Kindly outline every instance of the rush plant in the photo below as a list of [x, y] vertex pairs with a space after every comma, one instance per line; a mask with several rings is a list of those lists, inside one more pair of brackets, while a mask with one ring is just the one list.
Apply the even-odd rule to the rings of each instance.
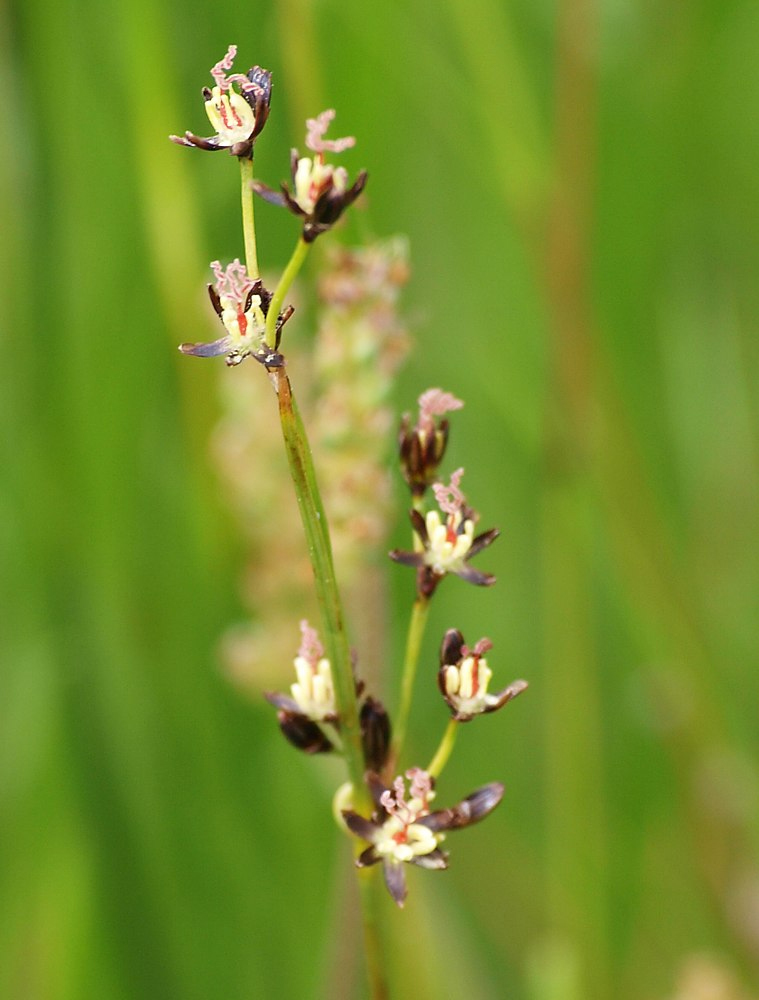
[[[415, 585], [394, 728], [383, 702], [359, 679], [361, 635], [357, 654], [351, 649], [334, 562], [329, 522], [323, 506], [307, 432], [296, 402], [282, 331], [294, 312], [286, 298], [315, 241], [331, 229], [365, 189], [368, 174], [362, 170], [354, 180], [330, 158], [355, 145], [353, 137], [325, 138], [336, 112], [327, 110], [306, 122], [306, 155], [290, 154], [290, 180], [274, 190], [254, 177], [254, 152], [271, 110], [271, 73], [255, 65], [246, 74], [231, 72], [237, 48], [233, 45], [211, 71], [213, 86], [202, 89], [205, 109], [215, 133], [204, 139], [190, 132], [170, 138], [179, 145], [211, 152], [225, 150], [240, 163], [244, 261], [211, 262], [214, 281], [207, 286], [211, 304], [223, 328], [222, 336], [208, 343], [181, 344], [183, 354], [204, 358], [222, 356], [233, 369], [249, 358], [270, 381], [275, 396], [287, 458], [306, 539], [320, 615], [319, 630], [302, 619], [300, 646], [294, 660], [295, 679], [287, 693], [267, 693], [285, 738], [305, 754], [341, 754], [348, 779], [336, 792], [336, 815], [343, 833], [352, 838], [360, 892], [368, 973], [373, 998], [388, 997], [374, 880], [379, 869], [391, 898], [401, 908], [407, 897], [407, 865], [435, 871], [448, 867], [447, 835], [486, 818], [501, 801], [505, 788], [496, 780], [449, 806], [437, 806], [439, 782], [461, 726], [502, 708], [528, 686], [516, 680], [496, 694], [488, 691], [492, 673], [486, 658], [493, 644], [483, 637], [469, 647], [458, 628], [449, 629], [441, 641], [437, 686], [451, 714], [437, 751], [424, 767], [405, 758], [405, 742], [411, 716], [412, 695], [431, 600], [447, 576], [481, 587], [494, 585], [495, 577], [471, 564], [498, 536], [498, 529], [476, 532], [479, 517], [462, 490], [463, 469], [456, 469], [445, 483], [440, 474], [449, 434], [448, 415], [464, 404], [450, 393], [432, 387], [420, 396], [417, 417], [404, 416], [399, 435], [400, 468], [410, 492], [411, 549], [391, 551], [390, 559], [415, 571]], [[265, 287], [259, 269], [254, 216], [255, 196], [296, 216], [299, 231], [291, 257], [274, 288]]]

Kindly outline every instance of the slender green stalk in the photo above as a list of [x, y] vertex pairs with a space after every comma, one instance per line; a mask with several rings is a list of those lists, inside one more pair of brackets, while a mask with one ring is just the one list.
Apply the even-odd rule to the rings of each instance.
[[454, 747], [458, 732], [459, 724], [454, 718], [451, 718], [446, 728], [444, 735], [432, 760], [427, 768], [427, 772], [435, 778], [439, 777], [447, 762]]
[[383, 960], [383, 949], [380, 928], [378, 880], [379, 867], [371, 867], [358, 870], [358, 877], [363, 923], [363, 933], [371, 1000], [390, 1000]]
[[265, 335], [265, 342], [268, 348], [274, 348], [276, 339], [276, 323], [284, 302], [284, 298], [303, 264], [310, 248], [311, 244], [304, 241], [301, 236], [276, 288], [268, 310]]
[[370, 806], [363, 778], [364, 768], [359, 719], [351, 655], [344, 623], [343, 611], [335, 575], [330, 539], [307, 436], [294, 399], [290, 382], [285, 369], [281, 368], [272, 373], [279, 403], [279, 413], [288, 461], [306, 538], [322, 620], [324, 643], [331, 666], [345, 759], [350, 780], [354, 789], [354, 808], [365, 812]]
[[241, 201], [246, 264], [246, 269], [249, 276], [255, 280], [260, 276], [257, 255], [257, 250], [254, 217], [254, 194], [252, 185], [253, 175], [253, 160], [246, 157], [240, 157], [241, 181]]
[[427, 621], [430, 601], [427, 597], [419, 596], [413, 604], [407, 637], [406, 650], [401, 685], [401, 698], [396, 723], [392, 759], [397, 764], [403, 749], [413, 693], [414, 684], [423, 636]]
[[[351, 656], [344, 624], [343, 610], [335, 576], [329, 531], [319, 491], [306, 433], [295, 402], [287, 373], [282, 367], [272, 373], [279, 403], [279, 411], [286, 451], [308, 547], [321, 614], [323, 639], [331, 666], [344, 755], [353, 793], [353, 808], [367, 815], [372, 807], [363, 777], [364, 767], [359, 718]], [[374, 876], [372, 871], [359, 870], [358, 875], [367, 970], [372, 1000], [385, 1000], [389, 997], [384, 972]]]
[[[270, 372], [277, 395], [280, 420], [288, 462], [307, 543], [321, 615], [322, 637], [331, 666], [343, 753], [353, 792], [353, 808], [367, 815], [371, 809], [371, 801], [364, 779], [364, 761], [354, 675], [340, 595], [335, 574], [330, 535], [316, 476], [310, 446], [285, 367]], [[389, 995], [384, 972], [377, 906], [376, 875], [373, 870], [360, 870], [358, 874], [367, 971], [372, 1000], [388, 1000]], [[267, 316], [265, 343], [273, 349], [276, 339], [276, 324], [284, 299], [307, 255], [310, 245], [300, 238], [273, 295]], [[242, 166], [242, 198], [247, 270], [250, 275], [258, 276], [252, 203], [252, 163], [248, 171]]]

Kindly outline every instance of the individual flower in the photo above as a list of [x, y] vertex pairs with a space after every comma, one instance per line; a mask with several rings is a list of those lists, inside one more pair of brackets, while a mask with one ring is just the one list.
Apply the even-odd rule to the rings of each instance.
[[517, 680], [497, 694], [488, 694], [488, 686], [493, 675], [484, 656], [493, 646], [488, 638], [481, 638], [471, 650], [465, 645], [462, 633], [452, 628], [446, 634], [441, 645], [438, 683], [444, 698], [451, 710], [453, 718], [459, 722], [469, 721], [477, 715], [490, 713], [499, 709], [526, 689], [528, 685], [525, 680]]
[[326, 752], [333, 749], [333, 744], [322, 728], [325, 723], [338, 724], [330, 662], [324, 655], [324, 650], [316, 631], [304, 619], [300, 624], [302, 638], [300, 647], [294, 661], [296, 680], [290, 687], [290, 695], [269, 692], [264, 697], [279, 710], [278, 719], [283, 734], [296, 747], [308, 753]]
[[312, 242], [322, 233], [331, 228], [343, 212], [358, 196], [366, 185], [367, 171], [361, 171], [352, 186], [348, 187], [348, 175], [345, 169], [325, 162], [324, 152], [341, 152], [355, 145], [355, 137], [328, 140], [323, 137], [336, 113], [333, 109], [323, 111], [317, 118], [307, 120], [306, 146], [314, 153], [313, 157], [299, 157], [296, 149], [291, 152], [292, 191], [286, 183], [281, 183], [281, 192], [277, 192], [257, 180], [252, 181], [255, 192], [271, 203], [284, 207], [303, 219], [303, 240], [308, 243]]
[[[225, 328], [226, 333], [222, 338], [209, 343], [183, 344], [178, 348], [182, 353], [202, 357], [213, 357], [227, 354], [226, 364], [234, 367], [247, 357], [252, 356], [269, 367], [279, 367], [282, 362], [281, 355], [267, 349], [264, 340], [266, 317], [272, 296], [264, 287], [260, 279], [253, 280], [247, 273], [245, 266], [236, 259], [223, 270], [219, 261], [212, 262], [211, 267], [216, 278], [215, 284], [208, 284], [208, 292], [213, 306]], [[277, 341], [282, 326], [293, 312], [290, 307], [277, 320]]]
[[475, 537], [474, 528], [478, 514], [468, 506], [460, 485], [464, 470], [460, 468], [452, 474], [450, 485], [434, 484], [433, 489], [439, 509], [430, 511], [425, 515], [414, 509], [410, 511], [410, 519], [421, 548], [413, 552], [394, 550], [389, 553], [391, 560], [418, 568], [417, 588], [421, 595], [429, 597], [446, 574], [454, 574], [475, 585], [488, 586], [495, 582], [495, 576], [477, 570], [469, 565], [469, 560], [494, 541], [500, 532], [494, 528]]
[[414, 767], [405, 773], [409, 783], [408, 791], [403, 777], [397, 777], [389, 789], [374, 772], [367, 773], [366, 780], [376, 808], [370, 820], [350, 809], [341, 811], [349, 830], [370, 844], [355, 861], [359, 868], [382, 862], [386, 886], [397, 905], [403, 907], [407, 892], [404, 865], [408, 863], [430, 869], [445, 869], [448, 864], [448, 856], [440, 847], [446, 832], [473, 824], [488, 815], [500, 803], [504, 790], [503, 785], [495, 782], [482, 787], [450, 809], [430, 811], [430, 803], [434, 797], [434, 779], [424, 770]]
[[[271, 73], [258, 66], [252, 67], [246, 75], [238, 73], [228, 74], [237, 53], [237, 46], [230, 45], [226, 54], [210, 71], [215, 83], [213, 88], [204, 87], [202, 91], [207, 115], [216, 132], [214, 136], [201, 138], [188, 131], [182, 136], [170, 136], [171, 141], [181, 145], [212, 151], [228, 149], [233, 156], [252, 158], [253, 142], [265, 125], [269, 114], [271, 95]], [[240, 86], [241, 94], [235, 90], [235, 83]]]
[[399, 451], [402, 471], [414, 497], [421, 497], [436, 478], [438, 468], [443, 458], [448, 441], [449, 423], [447, 419], [436, 420], [449, 412], [460, 409], [465, 404], [453, 395], [438, 388], [430, 388], [418, 398], [419, 413], [416, 423], [412, 428], [410, 416], [406, 414], [402, 419], [399, 436]]

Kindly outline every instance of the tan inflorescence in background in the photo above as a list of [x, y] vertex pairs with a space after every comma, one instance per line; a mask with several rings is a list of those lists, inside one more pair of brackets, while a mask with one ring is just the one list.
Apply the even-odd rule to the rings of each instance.
[[[346, 601], [348, 616], [360, 637], [362, 676], [372, 676], [380, 662], [384, 596], [382, 565], [391, 520], [396, 416], [389, 402], [393, 378], [409, 351], [409, 335], [399, 312], [399, 297], [409, 275], [406, 240], [396, 238], [358, 248], [332, 248], [319, 279], [315, 337], [313, 343], [288, 346], [288, 363], [308, 391], [302, 403], [311, 438], [325, 509], [329, 518], [337, 573]], [[272, 390], [258, 365], [240, 365], [233, 378], [221, 378], [223, 414], [213, 438], [214, 453], [250, 553], [243, 577], [243, 600], [251, 618], [230, 628], [221, 641], [224, 666], [237, 684], [258, 693], [262, 687], [275, 686], [291, 673], [299, 619], [317, 617], [308, 558], [277, 425], [262, 426], [261, 416]]]

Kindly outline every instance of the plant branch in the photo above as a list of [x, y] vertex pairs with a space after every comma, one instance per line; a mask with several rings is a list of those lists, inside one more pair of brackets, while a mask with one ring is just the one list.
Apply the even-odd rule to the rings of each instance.
[[254, 218], [254, 194], [252, 185], [253, 175], [253, 160], [246, 157], [240, 157], [241, 181], [241, 201], [246, 264], [247, 273], [254, 280], [259, 278], [260, 274], [257, 256], [257, 249]]
[[401, 686], [401, 700], [396, 723], [392, 759], [395, 765], [398, 761], [403, 749], [413, 693], [414, 683], [418, 665], [422, 640], [427, 621], [430, 601], [427, 597], [418, 596], [413, 605], [409, 625]]
[[265, 343], [268, 348], [274, 349], [276, 341], [276, 324], [286, 295], [303, 264], [308, 254], [311, 244], [304, 241], [301, 236], [276, 288], [268, 309], [265, 334]]
[[345, 758], [349, 777], [354, 789], [354, 809], [368, 811], [370, 804], [363, 778], [364, 767], [359, 718], [351, 654], [345, 629], [342, 605], [335, 575], [330, 538], [306, 432], [299, 414], [288, 375], [284, 367], [271, 372], [278, 398], [280, 419], [287, 457], [306, 538], [322, 620], [323, 640], [331, 665]]
[[444, 735], [432, 760], [426, 770], [431, 776], [435, 778], [439, 777], [447, 762], [454, 747], [458, 731], [459, 725], [455, 718], [451, 718], [446, 728]]

